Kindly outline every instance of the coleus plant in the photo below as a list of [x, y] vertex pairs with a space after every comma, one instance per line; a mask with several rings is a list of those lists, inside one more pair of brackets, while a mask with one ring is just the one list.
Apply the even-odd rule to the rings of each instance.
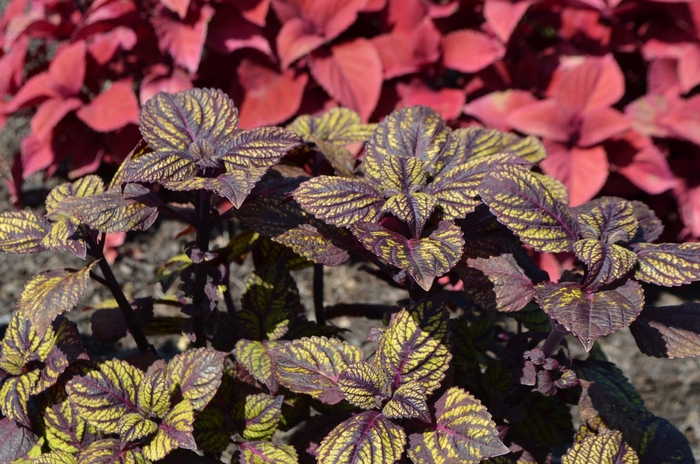
[[[596, 340], [629, 325], [642, 352], [657, 357], [695, 356], [700, 350], [700, 307], [693, 303], [664, 308], [646, 307], [640, 282], [672, 287], [700, 279], [700, 248], [695, 243], [655, 244], [662, 231], [661, 221], [641, 202], [607, 196], [570, 208], [565, 185], [535, 169], [548, 155], [539, 139], [477, 127], [450, 129], [435, 111], [425, 106], [402, 107], [374, 126], [349, 109], [334, 108], [319, 116], [301, 116], [286, 128], [239, 129], [237, 109], [223, 91], [195, 89], [152, 97], [138, 119], [143, 137], [107, 185], [95, 174], [56, 187], [47, 195], [45, 214], [27, 210], [0, 213], [0, 249], [10, 253], [66, 250], [89, 262], [82, 269], [47, 270], [27, 283], [0, 347], [1, 462], [199, 462], [282, 463], [316, 462], [337, 464], [485, 462], [607, 462], [614, 456], [626, 462], [692, 462], [688, 439], [667, 421], [651, 414], [621, 372], [607, 360]], [[158, 269], [156, 278], [166, 296], [128, 300], [102, 249], [108, 233], [149, 229], [161, 212], [181, 221], [194, 239]], [[323, 266], [339, 266], [351, 259], [365, 262], [366, 271], [407, 292], [395, 305], [345, 303], [323, 306]], [[130, 334], [138, 350], [120, 359], [95, 360], [84, 348], [77, 327], [64, 314], [79, 304], [92, 279], [108, 288], [114, 298], [97, 306], [91, 317], [93, 338], [111, 344]], [[384, 321], [367, 336], [377, 349], [362, 349], [345, 341], [340, 330], [324, 321], [350, 310]], [[531, 252], [572, 252], [578, 262], [555, 283], [531, 259]], [[308, 321], [292, 271], [313, 265], [315, 321]], [[150, 335], [186, 334], [192, 347], [165, 360]], [[254, 264], [238, 305], [229, 288], [231, 266], [248, 259]], [[211, 248], [212, 233], [226, 220], [239, 230], [222, 248]], [[573, 359], [564, 336], [574, 334], [590, 354], [586, 359]], [[575, 433], [570, 406], [577, 405], [582, 426]], [[157, 306], [180, 309], [163, 317], [153, 310]], [[442, 284], [461, 281], [464, 290]]]

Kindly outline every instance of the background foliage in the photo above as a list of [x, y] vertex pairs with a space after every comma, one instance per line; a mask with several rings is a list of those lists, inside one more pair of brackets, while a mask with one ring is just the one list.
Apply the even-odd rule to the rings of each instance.
[[11, 0], [0, 18], [0, 125], [15, 114], [32, 114], [31, 129], [11, 167], [15, 192], [25, 177], [44, 169], [50, 176], [60, 167], [72, 178], [96, 171], [102, 164], [115, 166], [138, 140], [136, 124], [139, 105], [160, 91], [178, 91], [194, 86], [220, 88], [230, 94], [239, 107], [241, 128], [283, 123], [298, 114], [314, 113], [337, 104], [356, 110], [364, 121], [378, 121], [396, 107], [418, 104], [433, 106], [452, 127], [475, 124], [542, 137], [550, 154], [541, 169], [561, 180], [569, 189], [572, 207], [600, 193], [644, 199], [663, 217], [668, 239], [700, 236], [700, 187], [693, 175], [700, 167], [699, 100], [695, 95], [700, 78], [700, 7], [697, 2], [637, 0], [482, 0], [351, 0], [163, 0], [159, 1], [101, 0], [92, 2], [47, 0]]

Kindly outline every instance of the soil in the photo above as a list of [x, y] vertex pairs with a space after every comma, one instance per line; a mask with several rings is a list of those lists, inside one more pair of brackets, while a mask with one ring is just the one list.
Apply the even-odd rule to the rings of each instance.
[[[686, 435], [691, 444], [696, 460], [700, 461], [700, 358], [658, 359], [648, 357], [640, 353], [628, 328], [601, 340], [602, 345], [610, 360], [619, 366], [641, 394], [649, 410], [657, 415], [668, 419]], [[159, 284], [152, 282], [156, 267], [170, 257], [182, 252], [182, 245], [191, 238], [174, 238], [182, 228], [178, 223], [164, 219], [146, 232], [132, 236], [119, 250], [120, 255], [113, 268], [128, 297], [162, 295]], [[67, 267], [80, 268], [81, 261], [69, 253], [46, 252], [38, 254], [22, 255], [0, 254], [0, 335], [8, 322], [24, 285], [31, 277], [44, 270]], [[354, 266], [325, 269], [325, 304], [350, 303], [392, 304], [406, 297], [406, 293], [381, 282]], [[96, 357], [126, 356], [134, 347], [129, 338], [113, 347], [106, 347], [92, 340], [89, 322], [91, 311], [76, 309], [67, 316], [78, 323], [88, 350]], [[352, 330], [344, 335], [349, 341], [370, 351], [374, 348], [365, 339], [368, 328], [379, 324], [364, 317], [340, 316], [329, 321], [339, 327]], [[40, 208], [40, 198], [57, 180], [45, 181], [39, 176], [28, 180], [24, 187], [23, 196], [32, 206]], [[6, 129], [0, 133], [0, 156], [7, 158], [18, 149], [19, 136], [22, 132], [23, 120], [11, 123], [12, 134]], [[652, 303], [662, 306], [698, 300], [697, 286], [681, 294], [660, 293]], [[294, 272], [305, 307], [312, 309], [312, 275], [311, 269]], [[231, 282], [234, 301], [239, 301], [241, 291], [251, 269], [248, 262], [232, 271]], [[164, 337], [151, 340], [157, 346], [161, 346], [165, 356], [176, 351], [187, 342], [181, 337]], [[96, 304], [111, 296], [96, 284], [91, 287], [79, 308]], [[11, 210], [8, 190], [0, 181], [0, 211]], [[225, 231], [213, 244], [222, 246], [228, 239]], [[572, 339], [569, 346], [580, 346], [577, 340]]]

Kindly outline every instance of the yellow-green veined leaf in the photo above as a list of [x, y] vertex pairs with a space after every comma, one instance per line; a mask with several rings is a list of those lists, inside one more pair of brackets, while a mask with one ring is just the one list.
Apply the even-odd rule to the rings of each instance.
[[638, 223], [638, 229], [633, 240], [637, 242], [651, 242], [657, 239], [662, 233], [664, 229], [663, 223], [658, 218], [654, 212], [644, 203], [634, 200], [636, 201], [631, 201], [634, 209], [634, 216]]
[[438, 388], [449, 366], [451, 356], [447, 348], [439, 342], [420, 329], [408, 311], [402, 310], [392, 319], [387, 330], [381, 340], [376, 355], [376, 363], [385, 370], [386, 374], [391, 380], [393, 388], [397, 388], [401, 385], [416, 381], [423, 387], [428, 395]]
[[47, 196], [45, 202], [47, 213], [53, 212], [61, 201], [69, 197], [85, 197], [104, 192], [104, 184], [101, 178], [95, 175], [89, 175], [70, 183], [64, 183], [53, 188]]
[[401, 192], [415, 192], [425, 186], [428, 180], [428, 174], [424, 167], [423, 163], [420, 159], [413, 157], [407, 157], [389, 154], [385, 156], [382, 162], [380, 174], [381, 186], [384, 191], [388, 191], [394, 194]]
[[554, 252], [569, 251], [577, 237], [577, 225], [567, 205], [553, 195], [540, 180], [531, 174], [526, 168], [516, 165], [503, 165], [493, 170], [484, 177], [478, 189], [482, 199], [499, 221], [518, 235], [521, 240], [539, 251]]
[[344, 398], [337, 384], [340, 374], [351, 364], [362, 361], [363, 355], [361, 349], [340, 340], [314, 336], [285, 343], [269, 352], [275, 363], [275, 373], [279, 382], [294, 392], [307, 394], [327, 404], [336, 404]]
[[139, 124], [143, 137], [154, 150], [169, 150], [186, 151], [193, 142], [205, 141], [213, 145], [221, 144], [236, 131], [238, 122], [238, 112], [230, 98], [222, 90], [208, 89], [190, 89], [172, 94], [161, 93], [147, 101], [140, 113]]
[[369, 138], [377, 124], [362, 124], [360, 117], [356, 112], [350, 109], [341, 107], [334, 107], [319, 116], [302, 115], [296, 118], [287, 128], [307, 140], [312, 136], [321, 140], [327, 141], [339, 145], [344, 145], [353, 142], [360, 142], [365, 141]]
[[81, 451], [78, 456], [78, 464], [109, 463], [120, 463], [123, 461], [119, 457], [121, 449], [121, 444], [118, 440], [109, 438], [95, 441], [88, 445], [88, 447]]
[[[303, 309], [295, 280], [281, 262], [277, 261], [258, 268], [252, 273], [245, 286], [241, 299], [242, 309], [255, 312], [261, 320], [262, 327], [266, 331], [261, 336], [268, 336], [273, 333], [275, 324], [270, 322], [287, 319], [293, 314], [303, 313]], [[277, 312], [282, 315], [274, 316]]]
[[312, 214], [317, 218], [337, 226], [346, 226], [358, 222], [370, 222], [377, 218], [384, 200], [380, 192], [374, 187], [368, 183], [358, 179], [350, 179], [328, 176], [318, 176], [303, 183], [295, 191], [293, 195], [297, 202], [308, 212]]
[[437, 428], [410, 435], [410, 447], [408, 454], [412, 461], [417, 464], [428, 464], [444, 462], [477, 463], [487, 458], [498, 456], [508, 453], [509, 449], [498, 439], [498, 431], [487, 409], [482, 405], [480, 401], [460, 388], [452, 387], [443, 394], [436, 404]]
[[282, 403], [284, 400], [284, 396], [273, 397], [263, 393], [252, 395], [247, 395], [243, 402], [239, 403], [234, 409], [234, 416], [241, 425], [241, 435], [247, 440], [270, 440], [276, 429], [280, 419]]
[[278, 345], [276, 342], [269, 342], [265, 343], [258, 341], [242, 339], [235, 344], [234, 355], [237, 361], [241, 363], [253, 376], [257, 380], [267, 386], [271, 394], [275, 394], [279, 386], [273, 370], [273, 361], [268, 352], [268, 347], [272, 348]]
[[322, 140], [314, 136], [310, 136], [307, 140], [316, 145], [317, 150], [323, 155], [333, 168], [336, 175], [343, 177], [355, 177], [354, 169], [357, 160], [349, 150], [340, 144]]
[[65, 215], [57, 215], [52, 218], [51, 229], [42, 240], [42, 246], [47, 249], [56, 250], [69, 250], [82, 259], [86, 258], [87, 247], [85, 241], [84, 235], [85, 231], [75, 219]]
[[154, 223], [158, 215], [158, 207], [151, 205], [156, 201], [153, 192], [138, 184], [127, 184], [123, 192], [119, 187], [88, 197], [68, 197], [58, 204], [51, 216], [62, 214], [73, 216], [81, 222], [98, 231], [108, 233], [136, 230], [146, 230]]
[[443, 294], [442, 296], [435, 296], [428, 299], [421, 300], [411, 305], [406, 308], [420, 328], [427, 333], [432, 338], [444, 344], [447, 333], [447, 323], [449, 316], [445, 302], [445, 298]]
[[621, 198], [613, 197], [603, 197], [591, 201], [577, 207], [572, 210], [579, 225], [579, 231], [582, 238], [593, 238], [607, 244], [631, 241], [638, 231], [639, 226], [634, 213], [634, 205], [630, 202]]
[[41, 455], [35, 459], [31, 460], [32, 464], [78, 464], [77, 457], [73, 454], [67, 452], [61, 451], [53, 451], [46, 454]]
[[462, 231], [453, 223], [446, 221], [441, 221], [436, 229], [432, 231], [428, 237], [416, 239], [407, 239], [402, 235], [384, 228], [378, 224], [366, 223], [353, 224], [352, 231], [363, 246], [392, 265], [408, 272], [424, 290], [429, 290], [435, 278], [443, 275], [455, 266], [461, 256], [464, 243]]
[[585, 238], [574, 243], [573, 250], [576, 257], [587, 266], [589, 273], [587, 280], [589, 286], [609, 284], [621, 278], [631, 271], [637, 261], [637, 255], [633, 252], [619, 245], [613, 244], [607, 244], [594, 238]]
[[238, 464], [298, 464], [298, 456], [296, 451], [292, 445], [280, 445], [269, 442], [260, 441], [258, 442], [247, 442], [239, 445], [240, 454]]
[[125, 168], [123, 178], [123, 182], [147, 182], [164, 183], [174, 181], [181, 181], [193, 177], [197, 172], [197, 166], [193, 160], [188, 157], [186, 153], [169, 151], [155, 151], [144, 155], [132, 160]]
[[641, 352], [647, 355], [662, 358], [686, 357], [700, 355], [700, 305], [696, 303], [687, 303], [676, 306], [658, 307], [647, 306], [635, 321], [630, 325], [630, 329]]
[[214, 178], [198, 177], [193, 177], [178, 181], [171, 181], [164, 184], [167, 189], [179, 191], [207, 190], [227, 199], [238, 209], [241, 205], [255, 185], [265, 172], [259, 169], [252, 168], [247, 171], [235, 171], [222, 174]]
[[466, 142], [466, 151], [469, 160], [479, 157], [487, 157], [503, 153], [514, 154], [522, 158], [531, 163], [536, 163], [542, 160], [546, 157], [546, 151], [541, 141], [536, 137], [529, 136], [524, 138], [508, 132], [502, 132], [495, 129], [488, 129], [476, 126], [465, 128], [454, 130], [455, 133], [464, 132], [462, 136]]
[[42, 415], [45, 436], [48, 446], [53, 450], [74, 454], [83, 448], [82, 442], [87, 429], [87, 423], [79, 416], [70, 403], [62, 386], [57, 386], [48, 391]]
[[46, 361], [55, 345], [55, 333], [52, 326], [48, 326], [41, 336], [37, 333], [36, 326], [19, 312], [15, 311], [6, 330], [5, 335], [0, 346], [0, 369], [12, 375], [18, 375], [22, 374], [24, 366], [31, 361]]
[[224, 360], [227, 354], [225, 353], [205, 348], [197, 348], [177, 355], [168, 363], [166, 376], [172, 390], [178, 386], [184, 398], [190, 401], [192, 408], [196, 411], [203, 409], [214, 396], [221, 382]]
[[154, 422], [137, 413], [127, 413], [119, 418], [118, 423], [118, 432], [122, 440], [125, 442], [135, 441], [140, 439], [157, 431], [159, 426]]
[[147, 373], [139, 386], [137, 394], [137, 404], [140, 414], [146, 417], [153, 415], [162, 418], [170, 409], [170, 389], [163, 369], [156, 369]]
[[166, 414], [161, 423], [156, 434], [151, 440], [143, 449], [143, 453], [146, 458], [150, 460], [157, 460], [162, 459], [174, 449], [181, 448], [193, 450], [197, 449], [193, 434], [194, 413], [192, 404], [186, 399], [177, 404], [177, 405]]
[[406, 194], [400, 193], [389, 198], [382, 207], [381, 211], [390, 213], [394, 215], [399, 219], [408, 224], [414, 237], [420, 236], [427, 221], [437, 205], [436, 198], [425, 193], [419, 192]]
[[[346, 261], [350, 256], [347, 250], [343, 247], [339, 246], [320, 232], [314, 226], [308, 225], [301, 225], [301, 226], [287, 231], [273, 238], [274, 241], [292, 249], [297, 254], [316, 263], [333, 267], [338, 266]], [[337, 229], [338, 234], [346, 234], [343, 230]]]
[[119, 433], [119, 419], [124, 415], [131, 412], [138, 413], [137, 400], [137, 391], [139, 386], [143, 381], [145, 374], [133, 366], [124, 361], [118, 360], [106, 360], [97, 364], [96, 368], [83, 375], [74, 377], [66, 385], [66, 392], [71, 403], [77, 412], [88, 424], [105, 433]]
[[448, 142], [451, 132], [439, 115], [433, 109], [423, 106], [413, 106], [394, 111], [379, 124], [367, 143], [365, 156], [362, 165], [365, 172], [374, 179], [381, 180], [381, 167], [386, 157], [390, 155], [405, 157], [416, 157], [423, 162], [426, 170], [433, 176], [442, 169], [444, 156], [443, 152]]
[[90, 272], [97, 262], [95, 261], [78, 271], [65, 270], [53, 270], [42, 273], [35, 277], [27, 283], [20, 297], [18, 305], [22, 316], [27, 318], [34, 326], [37, 333], [42, 334], [55, 318], [63, 312], [71, 310], [79, 302], [87, 288], [90, 277]]
[[29, 211], [0, 212], [0, 251], [8, 253], [31, 253], [43, 251], [44, 247], [42, 241], [51, 228], [49, 222], [42, 216], [36, 213]]
[[670, 244], [672, 243], [658, 244], [640, 243], [632, 246], [637, 255], [638, 265], [635, 269], [634, 278], [641, 281], [667, 287], [683, 285], [700, 279], [700, 243]]
[[367, 411], [356, 415], [338, 425], [322, 441], [317, 451], [319, 464], [391, 464], [400, 459], [406, 440], [406, 435], [402, 428], [394, 424], [377, 411]]
[[643, 290], [639, 284], [633, 281], [627, 281], [623, 284], [611, 290], [595, 291], [575, 283], [562, 283], [544, 282], [537, 285], [536, 290], [536, 298], [539, 306], [553, 318], [562, 324], [580, 340], [588, 352], [597, 338], [613, 333], [624, 327], [629, 326], [637, 317], [643, 308], [644, 300]]
[[163, 292], [166, 292], [172, 285], [182, 274], [186, 270], [191, 266], [193, 266], [193, 261], [184, 253], [175, 256], [171, 258], [158, 268], [157, 273], [156, 281], [160, 282]]
[[617, 464], [638, 464], [640, 461], [633, 449], [623, 441], [621, 432], [614, 430], [608, 430], [602, 432], [597, 435], [588, 436], [579, 443], [575, 444], [562, 458], [562, 464], [614, 463]]
[[401, 385], [395, 390], [391, 399], [383, 407], [382, 412], [386, 417], [398, 419], [403, 418], [417, 418], [427, 423], [431, 422], [430, 414], [427, 403], [427, 397], [425, 389], [418, 381], [412, 381]]
[[238, 132], [222, 149], [221, 161], [228, 173], [241, 170], [247, 171], [253, 168], [261, 169], [260, 178], [269, 167], [275, 164], [291, 150], [303, 142], [296, 134], [278, 127], [264, 127]]
[[382, 369], [374, 364], [365, 362], [360, 362], [351, 365], [342, 372], [338, 379], [338, 387], [343, 394], [345, 399], [353, 405], [365, 409], [369, 409], [378, 408], [385, 399], [389, 398], [391, 391], [390, 379], [386, 377]]
[[554, 177], [545, 174], [534, 172], [531, 173], [542, 182], [541, 183], [552, 193], [555, 198], [557, 198], [565, 204], [569, 204], [569, 196], [568, 191], [565, 185], [559, 180]]
[[0, 390], [0, 410], [4, 416], [17, 422], [27, 427], [31, 427], [31, 423], [28, 415], [28, 403], [32, 391], [39, 378], [39, 374], [38, 370], [34, 370], [16, 377], [10, 377], [5, 379]]
[[123, 181], [126, 167], [132, 160], [144, 155], [153, 151], [145, 140], [142, 138], [121, 163], [107, 188], [109, 190], [119, 187], [125, 182]]
[[226, 418], [220, 410], [212, 407], [208, 407], [203, 410], [195, 414], [195, 418], [193, 434], [197, 447], [206, 453], [219, 455], [227, 448], [231, 441], [226, 425]]
[[44, 441], [43, 438], [39, 438], [28, 428], [20, 425], [13, 420], [5, 417], [0, 418], [0, 436], [3, 440], [0, 450], [0, 462], [7, 463], [19, 462], [20, 464], [29, 463], [29, 459], [22, 459], [36, 457], [34, 453], [38, 445], [40, 451]]
[[57, 383], [61, 374], [63, 374], [73, 362], [79, 359], [88, 359], [87, 355], [78, 331], [76, 324], [60, 316], [54, 323], [55, 332], [47, 330], [48, 335], [44, 334], [44, 338], [49, 337], [54, 339], [53, 347], [44, 361], [43, 365], [40, 369], [40, 376], [31, 393], [34, 395], [42, 392]]

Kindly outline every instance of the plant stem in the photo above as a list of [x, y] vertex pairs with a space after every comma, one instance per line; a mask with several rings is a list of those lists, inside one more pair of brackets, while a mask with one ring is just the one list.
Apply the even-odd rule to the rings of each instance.
[[324, 283], [323, 264], [314, 264], [313, 287], [313, 296], [316, 322], [320, 325], [325, 325], [326, 321], [324, 303]]
[[552, 329], [548, 335], [542, 347], [542, 351], [543, 351], [546, 357], [551, 357], [559, 346], [561, 342], [568, 333], [568, 331], [563, 325], [556, 323], [552, 320]]
[[[193, 304], [197, 313], [193, 319], [193, 326], [196, 339], [194, 343], [194, 347], [206, 347], [206, 337], [204, 327], [205, 320], [204, 315], [199, 313], [202, 305], [206, 299], [205, 287], [207, 280], [207, 272], [208, 264], [205, 260], [195, 264], [195, 278], [194, 285]], [[197, 211], [197, 226], [196, 247], [203, 253], [209, 252], [209, 237], [210, 231], [209, 220], [210, 198], [209, 192], [203, 191], [197, 191], [196, 207]]]

